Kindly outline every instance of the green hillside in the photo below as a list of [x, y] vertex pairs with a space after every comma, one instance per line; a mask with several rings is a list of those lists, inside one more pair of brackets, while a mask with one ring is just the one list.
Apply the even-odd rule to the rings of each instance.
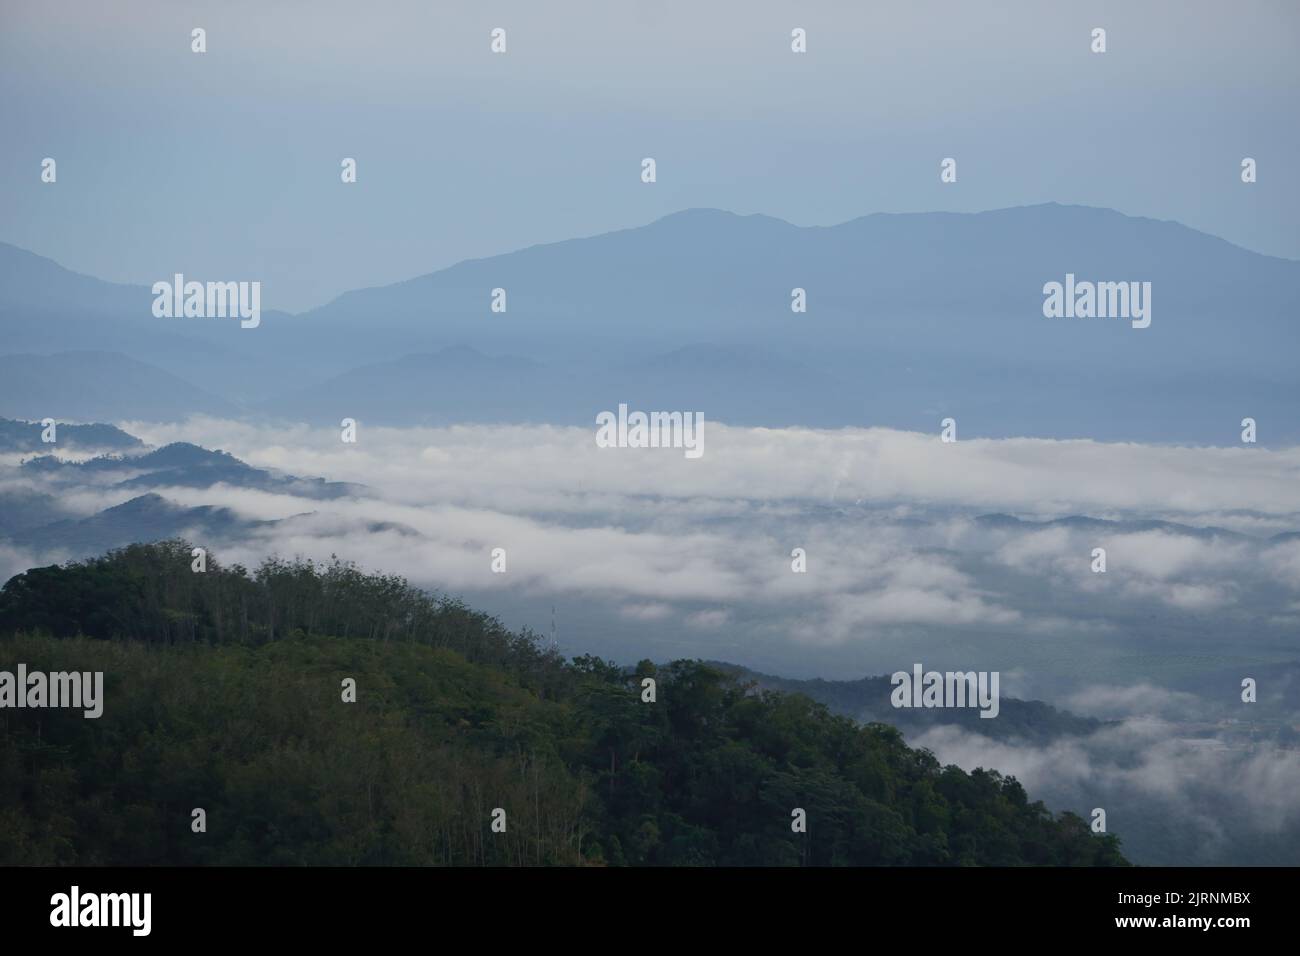
[[[801, 695], [759, 692], [699, 662], [641, 663], [635, 673], [589, 657], [566, 662], [528, 633], [514, 634], [486, 615], [412, 588], [399, 578], [363, 574], [347, 564], [269, 561], [253, 572], [208, 561], [206, 573], [192, 573], [189, 544], [130, 546], [89, 562], [28, 571], [0, 589], [0, 670], [103, 671], [103, 717], [85, 720], [79, 710], [0, 709], [0, 864], [243, 864], [1020, 865], [1123, 865], [1116, 837], [1093, 835], [1075, 815], [1054, 818], [1012, 778], [940, 766], [928, 752], [908, 749], [895, 729], [879, 724], [860, 726]], [[192, 809], [206, 810], [207, 832], [191, 832]], [[794, 809], [806, 811], [806, 833], [791, 831]], [[643, 677], [655, 680], [656, 701], [642, 702]], [[356, 703], [342, 701], [342, 681], [356, 681]], [[496, 808], [505, 810], [506, 832], [491, 829]]]

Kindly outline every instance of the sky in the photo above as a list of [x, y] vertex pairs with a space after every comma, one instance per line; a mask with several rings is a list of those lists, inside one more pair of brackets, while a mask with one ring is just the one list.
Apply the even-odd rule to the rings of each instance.
[[[263, 307], [302, 312], [351, 289], [402, 280], [469, 258], [637, 225], [690, 206], [772, 215], [800, 225], [829, 225], [876, 211], [972, 211], [1051, 201], [1112, 207], [1128, 214], [1173, 219], [1260, 252], [1300, 259], [1300, 189], [1286, 164], [1300, 152], [1294, 105], [1300, 78], [1300, 8], [1290, 2], [825, 2], [801, 5], [790, 0], [485, 2], [53, 0], [39, 4], [0, 3], [0, 238], [102, 279], [145, 284], [174, 273], [263, 283]], [[1248, 155], [1258, 162], [1258, 183], [1240, 182], [1240, 161]], [[957, 183], [940, 183], [939, 162], [957, 159]], [[490, 53], [490, 30], [506, 29], [507, 53]], [[808, 53], [791, 53], [790, 31], [806, 29]], [[642, 158], [656, 158], [657, 183], [640, 182]], [[356, 184], [339, 181], [345, 156], [359, 163]], [[207, 53], [190, 52], [192, 28], [207, 30]], [[1107, 53], [1089, 51], [1094, 27], [1107, 29]], [[56, 184], [39, 180], [44, 157], [58, 161]]]

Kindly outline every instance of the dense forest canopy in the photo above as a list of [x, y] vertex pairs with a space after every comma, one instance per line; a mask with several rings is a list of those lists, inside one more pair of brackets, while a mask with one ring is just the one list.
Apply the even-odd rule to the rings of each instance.
[[[0, 864], [196, 864], [1023, 865], [1124, 865], [1115, 836], [1096, 835], [1073, 813], [1055, 817], [1010, 777], [940, 765], [929, 752], [906, 747], [898, 730], [882, 724], [858, 725], [801, 695], [764, 692], [695, 660], [625, 668], [588, 656], [567, 661], [530, 632], [517, 633], [452, 599], [419, 591], [399, 577], [363, 573], [349, 563], [269, 559], [253, 571], [208, 559], [205, 572], [193, 572], [190, 544], [175, 541], [129, 547], [86, 562], [28, 570], [0, 589], [0, 666], [104, 672], [104, 716], [88, 721], [76, 710], [0, 710]], [[339, 688], [346, 677], [356, 681], [356, 703], [344, 702]], [[193, 808], [206, 811], [206, 833], [191, 830]], [[791, 828], [795, 809], [806, 812], [806, 833]], [[495, 809], [505, 810], [506, 832], [491, 829]], [[643, 701], [643, 679], [655, 680], [655, 701]]]

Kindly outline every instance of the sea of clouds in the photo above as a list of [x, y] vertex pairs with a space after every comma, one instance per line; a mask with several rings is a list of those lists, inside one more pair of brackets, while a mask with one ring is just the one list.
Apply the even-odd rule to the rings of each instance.
[[[706, 455], [693, 461], [674, 449], [598, 448], [593, 429], [544, 426], [368, 427], [362, 421], [355, 444], [343, 443], [338, 431], [198, 418], [180, 424], [120, 423], [152, 446], [182, 440], [227, 451], [257, 467], [366, 485], [366, 495], [330, 500], [230, 487], [157, 489], [181, 506], [217, 505], [266, 524], [212, 545], [220, 560], [254, 566], [268, 555], [342, 558], [462, 597], [516, 625], [552, 630], [566, 653], [596, 652], [623, 662], [684, 656], [726, 660], [785, 676], [851, 678], [925, 666], [1002, 671], [1004, 696], [1039, 697], [1063, 708], [1113, 721], [1094, 735], [1035, 746], [942, 727], [912, 741], [963, 767], [990, 766], [1015, 775], [1052, 806], [1084, 812], [1107, 806], [1112, 831], [1141, 834], [1133, 843], [1145, 862], [1275, 861], [1279, 852], [1300, 860], [1300, 822], [1291, 796], [1300, 784], [1300, 751], [1277, 744], [1278, 729], [1298, 724], [1293, 672], [1300, 624], [1300, 535], [1300, 466], [1300, 449], [1177, 447], [1031, 439], [940, 441], [938, 436], [881, 429], [743, 429], [706, 421]], [[82, 482], [60, 490], [62, 505], [74, 514], [90, 515], [140, 492]], [[0, 574], [74, 556], [0, 546]], [[0, 488], [41, 487], [9, 466], [0, 475]], [[1260, 703], [1241, 703], [1239, 678], [1260, 681]], [[505, 548], [508, 572], [491, 572], [492, 549]], [[1116, 525], [1046, 522], [1073, 516], [1112, 520]], [[1092, 571], [1094, 548], [1107, 550], [1107, 573]], [[790, 569], [795, 547], [807, 553], [807, 573]], [[1186, 529], [1134, 525], [1143, 520], [1172, 521]], [[980, 520], [991, 512], [1022, 520]]]

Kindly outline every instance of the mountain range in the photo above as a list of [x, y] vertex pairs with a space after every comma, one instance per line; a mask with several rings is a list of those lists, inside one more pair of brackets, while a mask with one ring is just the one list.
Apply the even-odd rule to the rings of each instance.
[[[188, 536], [207, 545], [293, 522], [295, 517], [264, 521], [249, 519], [226, 507], [206, 505], [188, 506], [175, 502], [153, 489], [211, 489], [215, 486], [281, 494], [322, 501], [370, 495], [369, 490], [361, 485], [294, 476], [253, 467], [225, 452], [179, 442], [145, 452], [139, 440], [109, 426], [60, 426], [60, 434], [83, 436], [88, 433], [124, 436], [132, 446], [115, 437], [116, 446], [131, 449], [135, 454], [111, 453], [77, 461], [48, 453], [25, 459], [16, 470], [23, 483], [0, 485], [0, 542], [23, 548], [85, 556], [130, 544]], [[120, 496], [124, 492], [132, 495], [126, 500], [88, 515], [71, 512], [63, 500], [69, 495], [95, 493]], [[24, 433], [34, 425], [0, 419], [0, 436]], [[380, 522], [368, 522], [366, 529], [397, 527]], [[42, 452], [51, 446], [39, 443]]]
[[888, 675], [861, 678], [856, 680], [794, 679], [767, 674], [724, 662], [710, 661], [710, 665], [743, 683], [748, 683], [760, 690], [803, 695], [826, 706], [831, 712], [852, 718], [860, 723], [884, 723], [899, 728], [909, 738], [937, 725], [955, 725], [966, 731], [1000, 739], [1016, 739], [1038, 745], [1046, 744], [1063, 737], [1086, 736], [1105, 726], [1107, 722], [1059, 710], [1041, 701], [1002, 697], [997, 720], [980, 719], [978, 710], [957, 708], [894, 708], [889, 700], [895, 687]]
[[[1257, 419], [1262, 444], [1300, 438], [1300, 385], [1294, 374], [1300, 263], [1252, 252], [1176, 223], [1131, 217], [1106, 209], [1048, 204], [972, 214], [874, 214], [831, 227], [800, 227], [765, 216], [690, 209], [640, 227], [473, 260], [393, 285], [357, 290], [300, 316], [266, 310], [256, 330], [223, 319], [154, 319], [150, 287], [99, 282], [12, 246], [0, 245], [0, 319], [8, 332], [0, 378], [0, 414], [26, 418], [172, 419], [201, 414], [332, 423], [346, 417], [391, 424], [542, 421], [584, 424], [621, 402], [669, 410], [701, 410], [709, 419], [749, 425], [877, 425], [937, 431], [940, 417], [958, 417], [965, 437], [1015, 435], [1233, 444], [1244, 416]], [[1045, 319], [1043, 286], [1069, 274], [1082, 281], [1151, 282], [1151, 326], [1135, 330], [1126, 319]], [[807, 312], [790, 309], [795, 288], [806, 290]], [[494, 289], [506, 290], [506, 311], [490, 310]], [[156, 278], [169, 278], [185, 264], [166, 263]]]

